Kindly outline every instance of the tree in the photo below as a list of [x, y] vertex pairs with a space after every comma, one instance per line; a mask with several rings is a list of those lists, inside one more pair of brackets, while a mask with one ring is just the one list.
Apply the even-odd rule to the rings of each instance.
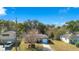
[[50, 39], [54, 39], [54, 35], [52, 31], [51, 34], [49, 36]]
[[37, 29], [40, 33], [45, 34], [46, 29], [46, 25], [45, 25], [42, 23], [36, 20], [30, 20], [32, 21], [29, 20], [24, 22], [24, 26], [25, 28], [23, 29], [28, 30], [26, 32], [29, 30], [33, 29]]
[[18, 22], [17, 27], [18, 36], [22, 36], [20, 35], [23, 34], [25, 32], [24, 28], [24, 24], [23, 23], [19, 23]]
[[54, 37], [53, 39], [58, 40], [60, 40], [60, 36], [66, 33], [66, 29], [63, 27], [59, 27], [61, 28], [55, 27], [57, 28], [53, 28], [52, 33], [53, 31]]
[[79, 20], [74, 21], [66, 22], [66, 27], [70, 32], [74, 32], [79, 31]]
[[9, 20], [5, 20], [1, 19], [0, 22], [0, 27], [1, 31], [4, 31], [15, 30], [15, 22], [13, 22]]

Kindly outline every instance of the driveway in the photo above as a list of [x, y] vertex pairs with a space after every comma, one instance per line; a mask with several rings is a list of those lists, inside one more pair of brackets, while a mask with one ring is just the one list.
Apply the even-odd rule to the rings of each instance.
[[5, 51], [5, 47], [4, 49], [2, 45], [0, 45], [0, 51]]
[[51, 48], [50, 45], [46, 44], [43, 44], [43, 48], [44, 46], [43, 51], [52, 51], [55, 50]]

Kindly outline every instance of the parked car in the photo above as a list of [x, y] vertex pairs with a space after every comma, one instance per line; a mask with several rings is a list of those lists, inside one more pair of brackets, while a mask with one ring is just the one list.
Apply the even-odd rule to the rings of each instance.
[[8, 43], [4, 44], [4, 47], [7, 48], [11, 47], [13, 44], [12, 42], [6, 42]]

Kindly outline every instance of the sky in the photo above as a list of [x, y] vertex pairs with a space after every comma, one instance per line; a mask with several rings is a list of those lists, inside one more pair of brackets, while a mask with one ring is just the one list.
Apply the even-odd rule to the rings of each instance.
[[27, 19], [33, 20], [37, 20], [45, 24], [49, 24], [62, 25], [66, 22], [73, 20], [79, 20], [79, 8], [77, 7], [0, 7], [0, 19], [10, 20], [14, 21], [16, 18], [17, 17], [18, 22], [23, 22], [29, 20]]

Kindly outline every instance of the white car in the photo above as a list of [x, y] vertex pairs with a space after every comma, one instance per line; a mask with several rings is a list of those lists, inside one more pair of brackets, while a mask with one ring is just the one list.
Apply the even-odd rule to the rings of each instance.
[[14, 44], [12, 42], [8, 42], [3, 46], [6, 48], [10, 47]]

